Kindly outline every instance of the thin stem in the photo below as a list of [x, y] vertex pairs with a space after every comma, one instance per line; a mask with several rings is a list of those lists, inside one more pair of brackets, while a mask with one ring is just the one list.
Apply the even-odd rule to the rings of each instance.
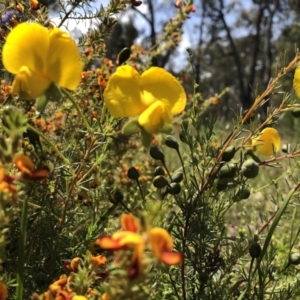
[[26, 237], [27, 216], [28, 210], [28, 198], [25, 198], [23, 202], [22, 214], [21, 218], [20, 231], [20, 237], [18, 245], [18, 262], [17, 267], [18, 265], [17, 276], [17, 281], [16, 298], [14, 299], [18, 300], [23, 299], [24, 274], [25, 253]]
[[34, 132], [35, 133], [45, 141], [58, 155], [64, 162], [67, 165], [71, 164], [70, 163], [69, 161], [57, 148], [48, 138], [47, 136], [46, 136], [41, 132], [32, 126], [28, 124], [27, 123], [27, 128]]
[[63, 88], [61, 88], [62, 93], [71, 101], [74, 107], [78, 113], [83, 122], [84, 123], [87, 130], [91, 135], [93, 134], [93, 130], [90, 126], [87, 120], [82, 112], [82, 111], [78, 105], [76, 101], [69, 92], [68, 92]]

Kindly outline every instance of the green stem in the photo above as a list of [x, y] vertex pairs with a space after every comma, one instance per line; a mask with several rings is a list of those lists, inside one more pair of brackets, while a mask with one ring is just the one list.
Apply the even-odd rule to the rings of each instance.
[[20, 237], [18, 247], [18, 262], [17, 267], [18, 265], [17, 276], [17, 281], [16, 298], [14, 299], [18, 300], [23, 299], [24, 274], [25, 252], [26, 238], [27, 214], [28, 212], [28, 198], [25, 198], [23, 202], [20, 231]]
[[47, 136], [46, 136], [41, 132], [32, 126], [28, 124], [27, 123], [27, 128], [34, 132], [35, 133], [39, 136], [50, 146], [54, 149], [54, 150], [64, 162], [65, 164], [69, 165], [70, 163], [69, 161], [57, 148], [48, 138]]
[[87, 120], [82, 112], [82, 111], [78, 105], [76, 101], [69, 92], [68, 92], [63, 88], [61, 88], [62, 93], [71, 101], [74, 107], [78, 113], [82, 120], [85, 125], [86, 128], [89, 133], [89, 134], [93, 135], [93, 130], [90, 126]]

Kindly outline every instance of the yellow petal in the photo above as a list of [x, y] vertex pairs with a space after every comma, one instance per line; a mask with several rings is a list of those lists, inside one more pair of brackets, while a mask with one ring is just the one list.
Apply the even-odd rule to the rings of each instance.
[[20, 171], [29, 175], [34, 171], [34, 165], [32, 161], [28, 156], [21, 154], [15, 154], [13, 158], [13, 162], [18, 169]]
[[18, 93], [22, 99], [34, 99], [42, 95], [45, 90], [51, 85], [51, 81], [47, 78], [42, 77], [37, 73], [32, 70], [31, 70], [25, 66], [22, 66], [19, 71], [15, 77], [12, 86], [12, 93]]
[[270, 156], [273, 155], [279, 151], [280, 147], [280, 142], [281, 142], [279, 134], [277, 130], [273, 128], [269, 127], [267, 127], [256, 137], [252, 139], [252, 145], [255, 151], [261, 154], [266, 156]]
[[171, 123], [171, 118], [166, 108], [164, 103], [160, 101], [156, 101], [158, 102], [155, 102], [140, 115], [138, 119], [139, 124], [150, 134], [154, 134], [158, 133], [165, 123]]
[[162, 258], [164, 253], [166, 252], [170, 252], [172, 250], [173, 246], [173, 242], [171, 237], [168, 232], [164, 229], [160, 228], [154, 228], [149, 231], [149, 240], [150, 242], [153, 255], [158, 259]]
[[104, 93], [104, 99], [108, 109], [111, 115], [115, 117], [130, 117], [140, 115], [147, 107], [142, 103], [141, 96], [141, 80], [140, 76], [136, 70], [132, 67], [128, 65], [118, 67], [116, 71], [109, 79], [106, 87]]
[[79, 83], [81, 79], [82, 68], [82, 64], [80, 58], [80, 54], [78, 48], [76, 44], [69, 34], [57, 28], [56, 28], [49, 31], [49, 36], [50, 40], [49, 49], [47, 53], [47, 73], [51, 78], [53, 82], [60, 86], [70, 89], [75, 89]]
[[293, 83], [293, 87], [298, 98], [300, 98], [300, 67], [297, 67], [295, 70]]
[[44, 27], [38, 24], [32, 23], [31, 24], [25, 23], [21, 23], [14, 28], [9, 34], [3, 47], [2, 56], [3, 63], [5, 68], [10, 72], [14, 74], [17, 74], [22, 66], [26, 66], [28, 68], [37, 72], [44, 72], [45, 68], [46, 58], [46, 53], [48, 52], [49, 42], [49, 37], [48, 30]]
[[161, 68], [156, 67], [152, 67], [141, 75], [141, 79], [143, 94], [143, 101], [147, 107], [155, 101], [161, 101], [165, 103], [166, 108], [171, 115], [177, 114], [183, 111], [186, 105], [186, 95], [184, 89], [175, 77], [165, 70]]

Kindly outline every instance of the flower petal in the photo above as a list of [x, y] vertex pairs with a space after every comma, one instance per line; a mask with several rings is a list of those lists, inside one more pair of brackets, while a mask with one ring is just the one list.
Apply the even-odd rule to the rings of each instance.
[[121, 217], [121, 224], [123, 229], [129, 231], [133, 232], [137, 232], [138, 231], [140, 227], [138, 219], [133, 216], [133, 214], [123, 214]]
[[29, 24], [27, 23], [21, 23], [12, 30], [9, 34], [3, 47], [2, 56], [3, 63], [5, 68], [10, 72], [14, 74], [17, 74], [22, 66], [26, 66], [28, 68], [37, 72], [42, 72], [45, 70], [46, 56], [45, 54], [48, 53], [49, 41], [49, 37], [48, 30], [44, 27], [38, 24], [34, 23]]
[[75, 89], [79, 83], [81, 79], [82, 68], [82, 64], [80, 58], [80, 54], [78, 48], [76, 44], [69, 34], [57, 28], [56, 28], [49, 31], [49, 36], [50, 40], [49, 49], [47, 53], [47, 73], [51, 78], [53, 82], [60, 86], [70, 89]]
[[161, 260], [161, 261], [168, 265], [176, 265], [182, 263], [182, 262], [184, 258], [183, 254], [179, 252], [166, 252], [162, 255]]
[[15, 77], [12, 86], [12, 93], [18, 93], [21, 98], [26, 99], [34, 99], [42, 95], [47, 88], [51, 85], [51, 81], [48, 79], [41, 76], [36, 72], [30, 69], [25, 66], [22, 66], [19, 71]]
[[159, 132], [165, 123], [171, 123], [172, 121], [170, 116], [167, 110], [166, 111], [165, 103], [160, 101], [156, 101], [139, 116], [138, 121], [141, 127], [142, 126], [148, 133], [153, 134], [155, 134]]
[[107, 85], [104, 91], [104, 99], [108, 109], [111, 115], [115, 117], [130, 117], [134, 116], [139, 115], [148, 107], [142, 103], [141, 96], [141, 83], [140, 76], [136, 70], [132, 66], [126, 65], [117, 68], [116, 72], [108, 79]]
[[95, 243], [101, 247], [102, 249], [114, 251], [119, 250], [127, 246], [136, 246], [134, 245], [142, 244], [142, 237], [139, 235], [135, 233], [128, 231], [121, 231], [114, 233], [111, 237], [107, 236], [103, 236], [98, 239]]
[[31, 175], [34, 170], [34, 165], [31, 159], [25, 155], [21, 154], [16, 154], [18, 155], [14, 155], [13, 159], [13, 163], [14, 163], [18, 170], [29, 175]]
[[165, 252], [169, 252], [172, 250], [173, 246], [173, 242], [171, 237], [168, 232], [164, 229], [160, 228], [154, 228], [149, 231], [149, 240], [150, 242], [153, 255], [158, 259], [161, 260]]
[[115, 251], [120, 249], [124, 246], [120, 244], [119, 241], [112, 238], [108, 236], [103, 236], [101, 237], [94, 243], [103, 249], [108, 250]]
[[269, 127], [267, 127], [256, 137], [252, 139], [252, 145], [254, 149], [254, 150], [263, 155], [268, 156], [274, 155], [276, 153], [280, 150], [280, 142], [281, 142], [279, 134], [277, 130], [273, 128]]
[[293, 83], [293, 87], [298, 98], [300, 98], [300, 67], [297, 67], [295, 70]]
[[150, 105], [155, 101], [160, 101], [164, 102], [168, 111], [172, 115], [174, 115], [182, 112], [186, 105], [186, 96], [185, 92], [183, 88], [176, 78], [168, 72], [162, 68], [156, 67], [151, 67], [150, 69], [144, 72], [141, 76], [141, 87], [143, 91], [143, 101], [146, 106]]

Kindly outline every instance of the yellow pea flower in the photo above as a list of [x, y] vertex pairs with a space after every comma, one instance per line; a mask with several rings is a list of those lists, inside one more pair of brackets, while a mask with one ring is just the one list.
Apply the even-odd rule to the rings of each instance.
[[296, 94], [299, 99], [300, 97], [300, 67], [297, 67], [295, 70], [293, 83], [293, 87]]
[[82, 66], [78, 49], [75, 43], [69, 34], [57, 28], [48, 30], [41, 25], [34, 23], [21, 23], [13, 29], [8, 35], [2, 51], [2, 58], [4, 67], [11, 73], [16, 75], [12, 85], [12, 93], [18, 93], [22, 99], [34, 99], [40, 96], [54, 83], [60, 86], [71, 90], [76, 88], [79, 83], [81, 78]]
[[280, 146], [281, 140], [278, 132], [275, 128], [268, 127], [264, 129], [257, 136], [252, 139], [252, 146], [254, 150], [260, 154], [267, 156], [269, 156], [273, 155], [279, 151], [280, 150]]
[[164, 69], [157, 67], [152, 67], [140, 75], [132, 66], [127, 65], [118, 67], [115, 73], [108, 80], [104, 93], [104, 100], [111, 115], [115, 117], [131, 117], [138, 116], [138, 124], [145, 129], [148, 133], [153, 134], [159, 133], [164, 124], [172, 122], [172, 116], [180, 113], [184, 110], [186, 103], [186, 95], [184, 90], [176, 78]]

